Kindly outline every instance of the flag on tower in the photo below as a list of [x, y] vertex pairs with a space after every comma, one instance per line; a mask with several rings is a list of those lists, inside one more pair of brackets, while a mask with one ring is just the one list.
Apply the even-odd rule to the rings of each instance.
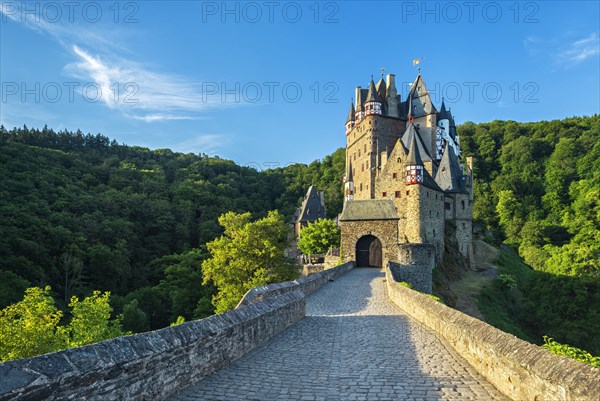
[[413, 66], [420, 64], [423, 60], [424, 58], [422, 57], [420, 58], [419, 58], [412, 60]]

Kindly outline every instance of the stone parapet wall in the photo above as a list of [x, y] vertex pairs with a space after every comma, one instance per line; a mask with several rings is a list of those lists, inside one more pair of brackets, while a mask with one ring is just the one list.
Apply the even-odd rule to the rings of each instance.
[[222, 314], [150, 332], [122, 337], [86, 346], [0, 364], [0, 401], [83, 400], [157, 400], [164, 399], [243, 356], [306, 316], [305, 297], [325, 284], [353, 268], [353, 263], [346, 264], [291, 282], [278, 283], [250, 290], [235, 309]]
[[237, 307], [239, 307], [293, 291], [300, 291], [306, 295], [308, 295], [319, 289], [323, 284], [327, 283], [330, 279], [334, 279], [354, 268], [354, 262], [351, 261], [330, 269], [329, 269], [292, 281], [282, 282], [254, 288], [248, 291], [239, 303]]
[[596, 401], [600, 392], [600, 369], [576, 361], [572, 359], [553, 354], [548, 351], [495, 328], [477, 319], [473, 318], [433, 300], [420, 293], [396, 284], [389, 268], [386, 271], [388, 296], [397, 306], [413, 318], [433, 330], [450, 345], [477, 370], [498, 389], [513, 400], [542, 401], [564, 400], [573, 401]]
[[388, 262], [388, 268], [391, 272], [395, 281], [403, 281], [411, 284], [415, 290], [428, 293], [432, 293], [432, 274], [435, 263], [435, 249], [434, 245], [428, 244], [399, 244], [398, 257], [400, 263]]
[[0, 400], [22, 401], [59, 400], [152, 400], [163, 399], [185, 387], [192, 385], [201, 379], [251, 351], [305, 316], [305, 295], [297, 290], [262, 300], [222, 314], [151, 332], [122, 337], [82, 347], [0, 364]]

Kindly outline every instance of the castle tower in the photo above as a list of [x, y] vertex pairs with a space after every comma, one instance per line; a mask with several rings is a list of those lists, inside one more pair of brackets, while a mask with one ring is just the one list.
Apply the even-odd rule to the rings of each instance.
[[346, 125], [346, 135], [348, 135], [353, 128], [354, 128], [356, 120], [355, 115], [355, 111], [354, 104], [352, 101], [349, 113], [347, 118]]
[[374, 84], [373, 78], [372, 77], [370, 83], [366, 101], [364, 105], [365, 109], [365, 116], [378, 115], [382, 115], [382, 107], [383, 105], [381, 99], [380, 99]]
[[405, 185], [411, 185], [423, 183], [423, 176], [424, 166], [421, 158], [420, 153], [416, 144], [416, 135], [413, 135], [409, 150], [408, 156], [406, 161], [405, 172]]

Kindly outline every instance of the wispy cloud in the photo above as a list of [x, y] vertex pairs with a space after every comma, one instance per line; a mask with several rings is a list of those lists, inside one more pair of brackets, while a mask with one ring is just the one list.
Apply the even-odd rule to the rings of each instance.
[[101, 91], [101, 100], [110, 108], [119, 109], [128, 116], [137, 120], [149, 122], [168, 120], [181, 120], [198, 118], [193, 114], [214, 107], [221, 107], [227, 104], [212, 101], [203, 98], [201, 87], [183, 77], [151, 71], [138, 63], [123, 58], [107, 59], [111, 56], [94, 55], [78, 46], [72, 45], [72, 51], [79, 61], [66, 65], [65, 70], [66, 74], [82, 80], [88, 80], [97, 84]]
[[567, 69], [578, 65], [595, 56], [600, 56], [600, 39], [597, 33], [593, 32], [586, 36], [575, 38], [573, 34], [571, 33], [543, 40], [534, 36], [528, 36], [522, 42], [524, 46], [532, 57], [542, 56], [549, 57], [558, 65]]
[[[3, 20], [10, 20], [17, 23], [22, 23], [29, 28], [41, 34], [48, 34], [64, 47], [73, 57], [74, 61], [64, 66], [63, 73], [80, 81], [84, 84], [94, 84], [95, 90], [93, 96], [99, 98], [102, 104], [120, 113], [125, 117], [140, 121], [149, 122], [196, 119], [201, 118], [201, 113], [207, 109], [228, 107], [233, 104], [218, 101], [214, 96], [210, 99], [203, 96], [201, 84], [182, 76], [157, 71], [133, 60], [130, 54], [126, 58], [122, 55], [131, 52], [120, 44], [125, 41], [118, 35], [126, 35], [122, 29], [108, 29], [100, 24], [82, 24], [70, 23], [66, 25], [48, 22], [43, 18], [21, 18], [14, 8], [8, 9], [8, 2], [1, 2], [0, 9]], [[15, 7], [16, 3], [10, 2], [10, 7]]]

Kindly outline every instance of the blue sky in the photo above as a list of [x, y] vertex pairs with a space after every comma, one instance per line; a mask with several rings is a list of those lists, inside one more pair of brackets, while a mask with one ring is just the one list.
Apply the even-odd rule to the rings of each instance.
[[201, 1], [43, 2], [0, 1], [0, 65], [1, 97], [0, 122], [8, 128], [23, 125], [101, 133], [126, 144], [215, 155], [258, 168], [316, 160], [345, 145], [344, 124], [355, 85], [367, 86], [372, 74], [377, 79], [382, 72], [395, 74], [402, 97], [418, 72], [411, 61], [422, 57], [421, 72], [437, 106], [444, 95], [459, 124], [465, 121], [483, 122], [498, 119], [536, 121], [600, 112], [600, 2], [523, 1], [431, 2], [414, 1], [392, 2], [361, 1], [317, 2], [272, 1], [242, 2]]

